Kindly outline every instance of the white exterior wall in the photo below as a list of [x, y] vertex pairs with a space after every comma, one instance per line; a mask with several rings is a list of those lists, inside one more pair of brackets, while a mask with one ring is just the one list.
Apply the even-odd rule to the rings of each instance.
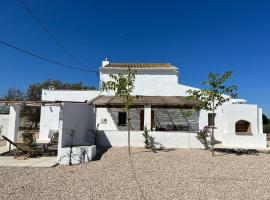
[[42, 100], [45, 101], [64, 101], [81, 102], [85, 102], [90, 100], [98, 96], [100, 92], [99, 91], [87, 90], [57, 90], [43, 89], [42, 92]]
[[95, 128], [94, 123], [95, 125], [95, 120], [93, 108], [88, 104], [86, 103], [63, 103], [62, 110], [61, 109], [62, 115], [62, 119], [60, 118], [62, 122], [59, 127], [62, 134], [61, 141], [61, 147], [65, 147], [70, 145], [70, 132], [71, 130], [75, 130], [75, 134], [74, 138], [73, 145], [88, 145], [92, 142], [91, 138], [93, 137], [92, 132]]
[[[114, 122], [113, 118], [110, 113], [109, 114], [108, 108], [96, 108], [96, 125], [98, 126], [98, 130], [118, 130], [117, 127], [116, 123]], [[106, 120], [106, 122], [103, 121]]]
[[[262, 116], [261, 109], [259, 109], [257, 105], [241, 104], [230, 104], [224, 106], [224, 131], [222, 137], [222, 144], [226, 146], [235, 146], [239, 147], [248, 148], [266, 147], [267, 145], [266, 136], [262, 131]], [[240, 120], [245, 120], [251, 123], [251, 129], [252, 135], [236, 135], [235, 132], [235, 123]]]
[[[43, 89], [42, 92], [42, 100], [45, 101], [64, 101], [79, 102], [83, 102], [91, 100], [99, 95], [99, 91], [87, 90], [57, 90]], [[49, 139], [48, 138], [50, 130], [58, 130], [59, 126], [59, 115], [60, 107], [56, 106], [42, 106], [41, 108], [40, 125], [40, 134], [39, 138], [43, 140]]]
[[[9, 123], [8, 128], [8, 132], [7, 136], [11, 141], [16, 142], [17, 142], [17, 139], [19, 127], [19, 122], [20, 110], [20, 106], [18, 105], [13, 105], [15, 106], [10, 106]], [[8, 143], [7, 145], [9, 145]]]
[[[156, 132], [149, 132], [149, 135], [153, 137], [155, 142], [159, 144], [155, 144], [158, 148], [160, 145], [166, 148], [203, 148], [203, 145], [198, 141], [196, 137], [197, 133], [183, 132], [162, 132], [158, 131]], [[119, 147], [128, 145], [128, 135], [127, 131], [99, 131], [98, 134], [98, 140], [97, 142], [98, 146], [115, 146]], [[131, 146], [134, 147], [144, 147], [144, 138], [142, 135], [143, 131], [131, 131]]]
[[[182, 96], [186, 94], [181, 94], [182, 92], [185, 93], [187, 89], [192, 88], [185, 86], [181, 87], [178, 83], [178, 73], [176, 72], [157, 69], [158, 70], [147, 70], [143, 69], [145, 70], [137, 70], [137, 72], [134, 85], [135, 86], [134, 90], [133, 95], [158, 96]], [[121, 73], [126, 73], [126, 70], [122, 70], [108, 69], [104, 70], [104, 69], [100, 72], [101, 81], [105, 82], [110, 80], [110, 74]], [[103, 92], [103, 94], [108, 95], [113, 95], [112, 91], [108, 93], [107, 92]]]
[[51, 129], [52, 130], [58, 130], [59, 128], [59, 118], [60, 106], [43, 106], [41, 107], [40, 126], [39, 140], [44, 140], [48, 139], [48, 137]]
[[[73, 147], [71, 157], [71, 163], [74, 165], [79, 164], [93, 160], [96, 155], [96, 146], [94, 145], [90, 146], [81, 146]], [[64, 148], [61, 148], [61, 158], [59, 161], [60, 164], [65, 164], [65, 165], [69, 164], [70, 148], [68, 147]]]
[[95, 128], [95, 119], [94, 110], [89, 104], [85, 103], [70, 103], [66, 102], [68, 103], [63, 103], [61, 111], [61, 116], [59, 124], [59, 137], [58, 152], [58, 156], [59, 160], [64, 157], [65, 152], [62, 152], [62, 148], [71, 146], [71, 141], [70, 130], [74, 130], [75, 132], [72, 145], [77, 146], [87, 146], [94, 145], [94, 139], [93, 131]]
[[[224, 131], [224, 117], [223, 106], [219, 106], [215, 111], [216, 116], [215, 119], [215, 130], [214, 135], [215, 139], [221, 141], [222, 139], [222, 135]], [[199, 121], [200, 126], [200, 130], [204, 130], [202, 129], [206, 126], [208, 126], [208, 114], [213, 112], [211, 112], [203, 110], [201, 110], [200, 113], [200, 123]]]
[[[8, 132], [9, 120], [9, 115], [7, 114], [1, 114], [0, 117], [0, 126], [1, 130], [0, 137], [3, 136], [7, 136]], [[0, 139], [2, 139], [1, 137]]]

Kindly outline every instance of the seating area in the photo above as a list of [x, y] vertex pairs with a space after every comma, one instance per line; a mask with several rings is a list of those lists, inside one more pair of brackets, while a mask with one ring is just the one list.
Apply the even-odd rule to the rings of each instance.
[[56, 154], [57, 156], [58, 144], [58, 132], [54, 132], [50, 134], [50, 141], [46, 143], [44, 142], [37, 142], [36, 137], [35, 139], [35, 134], [31, 132], [23, 132], [22, 135], [22, 142], [14, 142], [5, 136], [1, 137], [7, 142], [9, 146], [8, 151], [2, 154], [3, 155], [12, 155], [15, 159], [19, 157], [24, 156], [24, 159], [31, 157], [46, 155], [47, 155], [51, 156], [53, 152], [55, 156]]

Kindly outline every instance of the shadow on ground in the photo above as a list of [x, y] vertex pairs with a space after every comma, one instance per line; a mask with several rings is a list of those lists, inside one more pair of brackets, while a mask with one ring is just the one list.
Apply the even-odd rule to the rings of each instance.
[[112, 147], [98, 147], [97, 149], [97, 153], [94, 159], [93, 160], [93, 161], [97, 161], [101, 159], [103, 155], [104, 154]]
[[220, 149], [215, 149], [215, 152], [218, 152], [223, 154], [217, 155], [215, 156], [223, 156], [231, 154], [234, 154], [238, 156], [243, 155], [259, 155], [259, 152], [255, 149], [229, 149], [223, 148], [225, 149], [219, 148]]

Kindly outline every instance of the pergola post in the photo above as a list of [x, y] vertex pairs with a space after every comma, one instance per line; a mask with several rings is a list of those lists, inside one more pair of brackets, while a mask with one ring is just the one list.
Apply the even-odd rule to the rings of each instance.
[[151, 106], [149, 105], [145, 105], [144, 108], [144, 127], [148, 128], [147, 129], [147, 130], [151, 130]]
[[17, 137], [19, 128], [19, 123], [20, 109], [20, 105], [14, 105], [10, 106], [9, 122], [8, 131], [8, 136], [7, 136], [11, 141], [15, 142], [17, 141]]

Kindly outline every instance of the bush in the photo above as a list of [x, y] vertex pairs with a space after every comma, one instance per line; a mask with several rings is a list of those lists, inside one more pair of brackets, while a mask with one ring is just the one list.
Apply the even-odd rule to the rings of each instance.
[[151, 149], [152, 147], [149, 133], [149, 129], [148, 131], [146, 127], [145, 126], [144, 131], [142, 134], [144, 138], [144, 142], [146, 150], [147, 149]]
[[209, 136], [208, 135], [209, 130], [207, 126], [202, 130], [203, 131], [198, 132], [196, 137], [204, 146], [206, 150], [210, 147], [209, 146], [210, 143], [208, 139]]
[[263, 129], [264, 129], [263, 132], [266, 133], [270, 133], [270, 123], [269, 123], [265, 125], [264, 124]]

